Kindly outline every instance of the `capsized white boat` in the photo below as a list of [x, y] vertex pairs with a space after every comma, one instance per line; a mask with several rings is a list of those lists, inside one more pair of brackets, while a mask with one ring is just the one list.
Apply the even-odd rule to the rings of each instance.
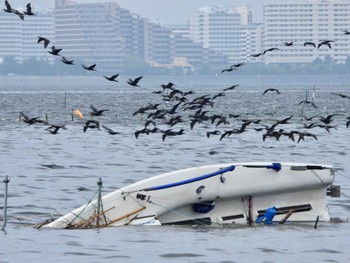
[[171, 172], [156, 176], [131, 184], [88, 203], [73, 211], [43, 226], [45, 227], [56, 228], [85, 228], [147, 224], [148, 225], [183, 224], [252, 224], [261, 221], [267, 209], [273, 207], [275, 211], [273, 222], [305, 222], [326, 221], [330, 220], [327, 203], [327, 196], [340, 196], [340, 186], [334, 186], [335, 171], [339, 169], [329, 165], [298, 163], [280, 163], [252, 162], [250, 163], [226, 164], [210, 165], [190, 168]]

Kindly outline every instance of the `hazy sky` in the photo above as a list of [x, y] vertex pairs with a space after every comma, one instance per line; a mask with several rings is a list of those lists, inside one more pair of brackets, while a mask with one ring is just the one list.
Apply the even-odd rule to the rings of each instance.
[[[306, 2], [302, 0], [108, 0], [77, 0], [73, 2], [81, 3], [96, 2], [116, 2], [122, 7], [131, 10], [132, 12], [151, 19], [151, 20], [163, 22], [165, 24], [186, 24], [189, 17], [189, 14], [195, 12], [199, 7], [206, 6], [216, 6], [220, 5], [227, 6], [240, 6], [244, 4], [250, 6], [253, 13], [253, 22], [262, 22], [262, 9], [264, 4], [269, 3], [288, 2], [286, 3], [299, 2]], [[35, 5], [54, 7], [54, 0], [8, 0], [13, 8], [24, 7], [29, 2], [31, 3], [33, 11], [35, 12]]]

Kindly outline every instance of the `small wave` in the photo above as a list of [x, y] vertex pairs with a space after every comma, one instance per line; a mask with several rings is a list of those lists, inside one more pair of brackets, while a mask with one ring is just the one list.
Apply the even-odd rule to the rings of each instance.
[[163, 254], [159, 255], [160, 257], [169, 258], [174, 258], [191, 257], [203, 257], [204, 255], [197, 254], [191, 253], [166, 253], [168, 254]]
[[52, 164], [46, 164], [48, 165], [43, 164], [42, 167], [50, 169], [65, 169], [65, 167], [63, 166]]

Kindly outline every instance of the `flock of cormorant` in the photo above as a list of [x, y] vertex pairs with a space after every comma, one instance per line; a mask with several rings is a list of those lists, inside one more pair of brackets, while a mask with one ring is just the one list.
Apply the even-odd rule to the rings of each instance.
[[[283, 135], [294, 141], [301, 142], [306, 137], [310, 137], [317, 140], [317, 135], [306, 131], [315, 128], [323, 128], [328, 132], [337, 126], [331, 124], [337, 114], [333, 114], [326, 116], [315, 116], [308, 118], [304, 116], [304, 120], [308, 123], [302, 123], [305, 131], [292, 130], [288, 131], [280, 126], [292, 123], [290, 122], [294, 115], [281, 120], [276, 120], [271, 124], [264, 124], [259, 120], [248, 119], [243, 116], [231, 114], [227, 116], [223, 114], [211, 114], [207, 107], [213, 108], [216, 100], [220, 97], [224, 97], [226, 92], [231, 92], [240, 85], [236, 84], [229, 87], [212, 96], [208, 95], [204, 95], [193, 98], [188, 97], [196, 93], [193, 91], [184, 91], [174, 88], [172, 81], [161, 85], [162, 90], [152, 92], [152, 93], [161, 95], [161, 102], [154, 104], [148, 103], [148, 105], [140, 108], [132, 114], [137, 115], [147, 116], [143, 128], [134, 132], [135, 139], [139, 138], [140, 134], [147, 134], [160, 133], [163, 141], [170, 136], [176, 136], [183, 135], [185, 131], [185, 124], [189, 122], [190, 129], [193, 130], [196, 124], [209, 123], [215, 126], [215, 130], [205, 132], [208, 139], [214, 135], [220, 136], [219, 140], [235, 135], [240, 134], [247, 131], [247, 127], [251, 127], [256, 131], [264, 131], [262, 137], [264, 141], [269, 137], [279, 140]], [[91, 118], [84, 123], [83, 128], [83, 133], [90, 129], [95, 129], [100, 130], [101, 125], [112, 136], [120, 133], [114, 131], [93, 118], [101, 116], [110, 109], [104, 109], [100, 110], [91, 105]], [[35, 117], [30, 118], [25, 113], [21, 112], [20, 117], [28, 126], [36, 123], [48, 125], [46, 129], [52, 134], [58, 134], [59, 129], [66, 129], [66, 125], [54, 125]], [[17, 14], [23, 21], [25, 15], [33, 15], [30, 3], [27, 4], [27, 10], [22, 13], [17, 10], [11, 8], [10, 4], [5, 0], [5, 12]], [[60, 56], [62, 62], [68, 65], [75, 65], [73, 60], [69, 60], [64, 56], [59, 55], [62, 49], [57, 49], [53, 44], [49, 53], [55, 56]], [[320, 48], [326, 46], [331, 49], [333, 40], [321, 40], [317, 45], [313, 42], [305, 42], [303, 46], [312, 46], [315, 48]], [[236, 63], [227, 68], [221, 70], [221, 73], [237, 70], [247, 63]], [[281, 49], [274, 47], [250, 56], [255, 58]], [[139, 82], [143, 77], [141, 76], [134, 79], [129, 79], [127, 82], [130, 86], [139, 87]], [[39, 43], [43, 42], [45, 49], [52, 42], [45, 37], [39, 36], [37, 42]], [[311, 105], [316, 109], [317, 107], [313, 101], [306, 99], [299, 102], [299, 105], [306, 106]], [[239, 127], [229, 129], [230, 119], [241, 122]], [[264, 95], [269, 92], [273, 92], [280, 96], [280, 90], [273, 88], [268, 88], [261, 94]], [[81, 65], [85, 70], [92, 71], [96, 71], [96, 64], [88, 65]], [[102, 76], [109, 81], [117, 82], [118, 73], [109, 77]], [[342, 93], [332, 93], [344, 99], [350, 99], [350, 96]], [[348, 129], [350, 126], [350, 116], [347, 116], [345, 125]], [[283, 45], [287, 47], [293, 46], [295, 42], [284, 42]], [[172, 129], [176, 124], [182, 126], [177, 130]], [[162, 125], [166, 125], [167, 129], [157, 128]], [[168, 109], [168, 103], [174, 103], [170, 109]], [[345, 30], [344, 34], [349, 35], [350, 32]], [[319, 120], [310, 123], [314, 118]], [[160, 109], [162, 104], [167, 106]], [[294, 136], [298, 136], [297, 140]]]

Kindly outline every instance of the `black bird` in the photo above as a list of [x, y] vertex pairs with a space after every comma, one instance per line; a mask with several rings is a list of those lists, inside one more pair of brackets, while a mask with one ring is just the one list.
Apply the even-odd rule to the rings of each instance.
[[180, 100], [180, 102], [176, 104], [172, 107], [173, 108], [168, 111], [167, 110], [167, 114], [175, 114], [177, 109], [182, 102]]
[[266, 89], [263, 93], [264, 96], [267, 92], [272, 91], [277, 92], [275, 93], [280, 94], [279, 90], [274, 88], [268, 88], [270, 89]]
[[63, 56], [61, 60], [62, 62], [68, 65], [75, 65], [73, 60], [68, 60]]
[[133, 116], [137, 114], [142, 114], [146, 112], [147, 111], [152, 110], [157, 108], [160, 104], [156, 104], [152, 105], [151, 103], [151, 105], [144, 107], [139, 108], [136, 112], [133, 113]]
[[52, 134], [58, 134], [58, 129], [59, 131], [60, 127], [56, 127], [55, 129], [54, 127], [54, 130], [49, 129], [48, 131]]
[[104, 77], [104, 78], [110, 81], [114, 81], [117, 82], [119, 81], [115, 79], [120, 75], [118, 74], [116, 74], [109, 77], [105, 76]]
[[48, 48], [47, 47], [50, 42], [51, 41], [46, 38], [39, 36], [38, 35], [38, 39], [37, 43], [39, 43], [43, 41], [44, 43], [44, 48]]
[[24, 14], [27, 15], [35, 15], [32, 11], [31, 5], [29, 2], [26, 6], [26, 11], [24, 11]]
[[225, 96], [225, 93], [221, 92], [213, 96], [212, 100], [215, 100], [216, 98]]
[[292, 120], [293, 115], [290, 116], [284, 119], [277, 121], [278, 124], [287, 124], [290, 122], [288, 122], [291, 118]]
[[24, 20], [24, 14], [17, 10], [13, 9], [13, 13], [14, 13], [19, 16], [20, 19], [23, 20]]
[[230, 67], [234, 67], [237, 68], [242, 66], [246, 64], [247, 63], [238, 63], [233, 65]]
[[11, 6], [7, 0], [5, 0], [5, 3], [6, 9], [3, 9], [4, 11], [8, 13], [12, 13], [13, 12], [13, 8], [12, 10]]
[[171, 82], [167, 82], [169, 83], [165, 85], [163, 84], [160, 86], [164, 89], [162, 90], [169, 89], [173, 90], [172, 86], [175, 85]]
[[136, 130], [134, 134], [136, 139], [138, 139], [138, 138], [140, 134], [145, 134], [149, 135], [149, 134], [151, 130], [145, 127], [144, 129], [140, 130]]
[[265, 50], [264, 50], [263, 54], [266, 54], [267, 52], [276, 51], [274, 50], [279, 50], [279, 48], [270, 48]]
[[58, 130], [62, 128], [63, 129], [68, 129], [65, 127], [65, 123], [64, 125], [51, 125], [47, 128], [45, 129], [47, 130], [52, 134], [58, 134]]
[[20, 112], [21, 117], [23, 117], [23, 121], [26, 123], [28, 123], [28, 125], [31, 125], [35, 123], [39, 123], [48, 124], [48, 122], [43, 120], [37, 119], [40, 117], [36, 117], [30, 118], [25, 114], [22, 112]]
[[82, 63], [82, 67], [87, 70], [92, 71], [97, 71], [95, 70], [96, 64], [94, 64], [87, 66], [83, 64]]
[[144, 125], [145, 129], [146, 128], [151, 124], [154, 126], [152, 127], [156, 127], [156, 122], [152, 120], [147, 120]]
[[224, 124], [226, 125], [229, 124], [229, 123], [226, 118], [227, 117], [221, 116], [217, 122], [216, 127], [223, 123]]
[[320, 42], [317, 47], [318, 48], [319, 48], [324, 45], [326, 45], [331, 49], [332, 48], [330, 42], [334, 42], [331, 40], [325, 40], [321, 42]]
[[26, 123], [28, 123], [28, 125], [31, 125], [35, 123], [36, 119], [40, 118], [38, 117], [29, 118], [26, 114], [25, 114], [22, 112], [20, 112], [20, 116], [23, 117], [23, 121]]
[[266, 139], [266, 137], [273, 137], [277, 140], [275, 141], [279, 141], [279, 139], [282, 135], [284, 130], [282, 129], [281, 129], [277, 131], [271, 130], [273, 131], [268, 131], [264, 134], [263, 135], [263, 141], [267, 140]]
[[226, 72], [230, 72], [234, 70], [238, 70], [236, 69], [238, 68], [232, 67], [224, 69], [221, 71], [221, 73]]
[[314, 46], [312, 47], [316, 48], [316, 44], [313, 42], [311, 42], [307, 41], [308, 42], [304, 42], [303, 46], [304, 44], [304, 48], [306, 46]]
[[184, 131], [184, 129], [180, 129], [179, 131], [174, 131], [171, 129], [167, 129], [169, 130], [164, 131], [162, 136], [162, 140], [164, 141], [167, 135], [168, 136], [173, 136], [182, 135]]
[[308, 104], [312, 105], [316, 110], [317, 108], [317, 107], [312, 101], [304, 100], [302, 101], [301, 101], [297, 104], [299, 105], [303, 104], [306, 105], [310, 105]]
[[339, 96], [341, 96], [339, 97], [350, 99], [350, 96], [348, 95], [343, 94], [339, 93], [335, 93], [333, 92], [331, 93]]
[[311, 121], [313, 118], [318, 117], [320, 116], [316, 115], [314, 116], [308, 117], [304, 116], [304, 119], [308, 121]]
[[87, 120], [83, 127], [83, 130], [85, 133], [88, 128], [92, 129], [96, 129], [100, 130], [100, 123], [98, 121], [94, 120]]
[[119, 132], [116, 132], [109, 128], [104, 125], [101, 126], [110, 134], [113, 135], [119, 134]]
[[134, 79], [132, 79], [130, 78], [127, 82], [129, 85], [134, 86], [141, 87], [138, 85], [139, 81], [144, 77], [141, 76], [139, 77], [138, 77]]
[[241, 116], [237, 114], [229, 114], [229, 118], [237, 118]]
[[320, 121], [321, 121], [326, 124], [330, 124], [330, 121], [331, 123], [333, 117], [339, 115], [337, 114], [332, 114], [330, 115], [329, 115], [325, 117], [320, 117]]
[[235, 85], [234, 85], [230, 87], [223, 89], [223, 91], [233, 90], [235, 88], [239, 86], [239, 84]]
[[343, 31], [345, 35], [350, 35], [350, 31], [346, 30]]
[[178, 123], [184, 122], [183, 121], [183, 120], [181, 116], [178, 116], [174, 117], [170, 119], [166, 122], [164, 123], [171, 126], [169, 127], [172, 127]]
[[186, 91], [188, 92], [184, 92], [183, 96], [185, 96], [189, 95], [194, 94], [194, 91]]
[[226, 137], [227, 137], [233, 134], [235, 132], [232, 130], [228, 131], [224, 131], [224, 133], [222, 133], [219, 139], [220, 141]]
[[287, 46], [291, 46], [295, 43], [293, 41], [291, 42], [284, 42], [284, 45]]
[[56, 49], [55, 46], [52, 46], [51, 49], [52, 50], [47, 52], [49, 53], [56, 56], [60, 56], [59, 53], [62, 49]]
[[219, 135], [222, 133], [218, 130], [213, 130], [215, 131], [208, 131], [206, 132], [207, 138], [209, 138], [211, 134], [212, 135]]
[[93, 111], [89, 113], [93, 116], [101, 116], [105, 111], [109, 111], [109, 109], [98, 110], [92, 105], [90, 105], [90, 107], [92, 110]]
[[250, 56], [252, 57], [256, 57], [255, 58], [265, 54], [266, 53], [259, 53], [255, 54], [251, 54]]
[[305, 140], [304, 136], [305, 138], [305, 136], [308, 137], [312, 137], [316, 140], [318, 140], [317, 136], [314, 134], [309, 133], [305, 132], [298, 132], [299, 136], [299, 138], [297, 142], [298, 144], [301, 140]]

